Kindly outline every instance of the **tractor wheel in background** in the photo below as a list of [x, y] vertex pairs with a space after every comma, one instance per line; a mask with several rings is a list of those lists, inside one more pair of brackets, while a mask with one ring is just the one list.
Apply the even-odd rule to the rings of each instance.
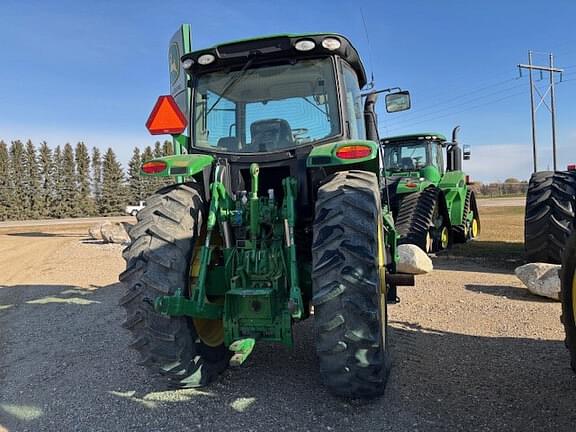
[[576, 373], [576, 231], [574, 231], [568, 240], [564, 252], [562, 261], [561, 282], [562, 318], [566, 335], [566, 345], [570, 353], [571, 359], [571, 367]]
[[385, 248], [379, 185], [376, 177], [373, 173], [362, 171], [345, 171], [330, 175], [319, 189], [316, 203], [312, 252], [313, 269], [312, 274], [317, 354], [319, 359], [321, 379], [333, 394], [348, 397], [373, 397], [383, 394], [388, 374], [386, 293], [384, 276], [385, 262]]
[[173, 317], [160, 314], [154, 310], [152, 303], [158, 296], [173, 295], [177, 289], [189, 290], [190, 266], [195, 244], [203, 222], [204, 204], [201, 193], [195, 184], [168, 186], [160, 190], [147, 201], [148, 205], [137, 214], [138, 222], [130, 231], [131, 244], [123, 253], [128, 268], [119, 276], [127, 290], [120, 303], [126, 311], [127, 318], [123, 326], [131, 331], [134, 340], [131, 346], [141, 354], [142, 363], [153, 371], [166, 376], [172, 384], [182, 387], [196, 387], [206, 385], [228, 366], [230, 351], [223, 345], [223, 338], [214, 337], [222, 328], [222, 322], [202, 320], [201, 328], [195, 328], [195, 322], [187, 317]]
[[456, 243], [464, 243], [470, 240], [476, 239], [480, 234], [480, 221], [478, 209], [474, 192], [467, 190], [462, 219], [463, 223], [459, 225], [453, 226], [453, 238]]
[[423, 191], [412, 193], [405, 196], [400, 202], [396, 224], [396, 228], [400, 236], [399, 244], [414, 244], [418, 246], [427, 253], [434, 252], [447, 248], [451, 242], [451, 232], [449, 220], [446, 207], [442, 193], [437, 187], [431, 187]]
[[525, 215], [525, 245], [526, 257], [529, 262], [542, 262], [560, 264], [562, 254], [575, 217], [576, 203], [576, 175], [569, 172], [547, 172], [536, 172], [531, 177], [527, 193]]

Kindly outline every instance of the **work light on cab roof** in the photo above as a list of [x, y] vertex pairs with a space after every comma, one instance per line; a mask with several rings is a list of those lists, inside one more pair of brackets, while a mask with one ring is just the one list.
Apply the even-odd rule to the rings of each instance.
[[169, 134], [181, 134], [187, 128], [187, 120], [177, 105], [173, 97], [169, 95], [164, 95], [159, 97], [146, 123], [146, 127], [152, 135]]

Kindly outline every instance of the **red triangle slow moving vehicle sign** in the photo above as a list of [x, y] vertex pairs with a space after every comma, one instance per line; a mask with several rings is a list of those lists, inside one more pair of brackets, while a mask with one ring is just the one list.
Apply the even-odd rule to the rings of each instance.
[[184, 115], [178, 107], [173, 97], [169, 95], [165, 95], [159, 97], [146, 123], [146, 127], [152, 135], [167, 134], [180, 134], [186, 129], [187, 121]]

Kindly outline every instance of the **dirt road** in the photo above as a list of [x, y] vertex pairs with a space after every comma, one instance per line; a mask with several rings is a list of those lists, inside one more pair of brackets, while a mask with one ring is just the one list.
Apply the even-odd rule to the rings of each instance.
[[244, 367], [226, 372], [217, 383], [203, 390], [169, 391], [137, 364], [137, 355], [126, 349], [131, 337], [120, 326], [124, 314], [117, 304], [122, 289], [116, 277], [122, 269], [121, 248], [86, 241], [84, 227], [52, 226], [0, 230], [0, 431], [181, 431], [185, 430], [302, 431], [454, 431], [535, 430], [574, 431], [576, 427], [576, 379], [571, 372], [559, 320], [560, 304], [532, 297], [506, 267], [492, 261], [465, 261], [456, 249], [450, 256], [435, 259], [435, 272], [418, 278], [416, 287], [400, 289], [401, 303], [390, 307], [393, 367], [385, 396], [371, 402], [346, 401], [331, 396], [319, 384], [311, 321], [297, 325], [295, 349], [261, 344]]

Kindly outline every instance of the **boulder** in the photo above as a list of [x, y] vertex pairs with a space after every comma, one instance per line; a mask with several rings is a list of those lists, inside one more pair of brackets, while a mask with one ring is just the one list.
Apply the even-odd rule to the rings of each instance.
[[101, 228], [102, 228], [103, 223], [97, 223], [89, 228], [88, 232], [90, 237], [94, 240], [102, 240]]
[[556, 300], [560, 300], [560, 288], [561, 284], [559, 274], [561, 267], [560, 265], [544, 263], [529, 263], [515, 269], [515, 274], [526, 286], [531, 293]]
[[105, 243], [117, 243], [121, 244], [126, 243], [130, 241], [127, 231], [122, 223], [117, 223], [107, 222], [102, 225], [101, 229], [102, 239]]
[[423, 274], [430, 273], [433, 269], [432, 259], [418, 246], [411, 244], [403, 244], [398, 246], [399, 261], [397, 265], [397, 271], [401, 273], [418, 274]]

